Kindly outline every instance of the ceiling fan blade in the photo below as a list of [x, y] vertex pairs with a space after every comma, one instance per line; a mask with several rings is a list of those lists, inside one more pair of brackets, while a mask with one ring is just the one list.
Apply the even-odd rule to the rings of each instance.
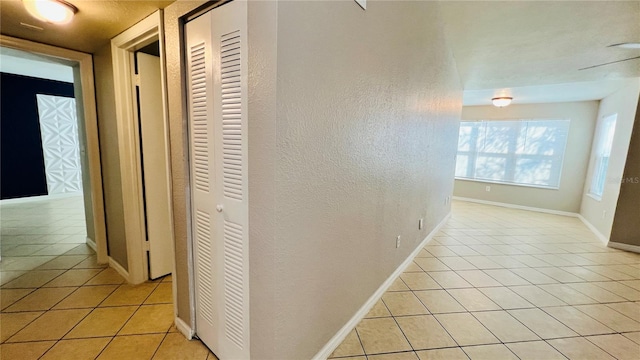
[[579, 69], [578, 68], [579, 71], [584, 70], [595, 68], [608, 65], [622, 62], [636, 59], [640, 59], [640, 56], [635, 56], [637, 57], [633, 57], [625, 59], [609, 62], [597, 65], [595, 65]]

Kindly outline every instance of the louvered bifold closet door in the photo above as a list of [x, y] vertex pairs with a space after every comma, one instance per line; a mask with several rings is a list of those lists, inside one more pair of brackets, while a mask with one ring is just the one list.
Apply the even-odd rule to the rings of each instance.
[[221, 359], [249, 359], [249, 304], [247, 157], [247, 41], [246, 37], [247, 3], [243, 1], [233, 1], [214, 9], [187, 24], [187, 54], [189, 66], [189, 98], [192, 200], [192, 215], [196, 280], [196, 333]]

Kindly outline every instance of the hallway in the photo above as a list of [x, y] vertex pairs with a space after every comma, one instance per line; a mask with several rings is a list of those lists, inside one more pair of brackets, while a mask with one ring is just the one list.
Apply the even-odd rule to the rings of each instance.
[[640, 255], [605, 247], [579, 219], [575, 218], [455, 201], [452, 217], [369, 313], [334, 352], [330, 357], [353, 360], [502, 359], [637, 359], [640, 355]]

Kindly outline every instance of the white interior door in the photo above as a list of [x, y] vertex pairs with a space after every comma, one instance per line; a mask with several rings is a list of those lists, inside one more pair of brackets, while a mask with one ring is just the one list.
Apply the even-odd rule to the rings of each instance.
[[159, 57], [142, 53], [136, 53], [136, 58], [138, 69], [140, 125], [140, 134], [142, 150], [143, 180], [145, 202], [146, 224], [149, 253], [149, 278], [154, 279], [171, 273], [173, 268], [173, 250], [172, 239], [169, 176], [166, 129], [162, 99], [161, 68]]
[[248, 359], [250, 355], [249, 340], [248, 232], [247, 181], [247, 63], [246, 21], [247, 10], [246, 1], [233, 1], [215, 9], [186, 24], [187, 47], [190, 147], [190, 162], [196, 303], [196, 333], [220, 359]]

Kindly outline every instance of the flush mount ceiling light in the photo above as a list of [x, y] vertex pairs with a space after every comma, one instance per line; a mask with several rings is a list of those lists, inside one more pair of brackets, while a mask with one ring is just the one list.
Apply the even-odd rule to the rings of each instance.
[[491, 99], [494, 106], [499, 107], [504, 107], [509, 106], [513, 99], [512, 97], [496, 97]]
[[66, 24], [70, 22], [75, 14], [78, 10], [75, 6], [63, 0], [23, 0], [24, 6], [29, 13], [36, 18], [42, 21], [55, 24]]
[[640, 49], [640, 42], [625, 42], [627, 43], [622, 43], [609, 45], [609, 47], [617, 47], [627, 49]]

